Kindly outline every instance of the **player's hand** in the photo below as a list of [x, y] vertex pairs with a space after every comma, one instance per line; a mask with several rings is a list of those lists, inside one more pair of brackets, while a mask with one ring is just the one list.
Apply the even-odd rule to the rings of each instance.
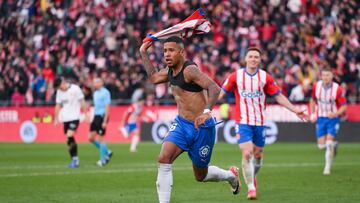
[[152, 45], [152, 42], [146, 42], [142, 44], [139, 50], [141, 54], [142, 53], [146, 53], [148, 48]]
[[55, 127], [58, 126], [59, 122], [58, 119], [55, 118], [54, 121], [54, 125]]
[[334, 112], [329, 112], [328, 115], [329, 118], [336, 118], [337, 116], [338, 115]]
[[308, 110], [305, 109], [301, 109], [303, 110], [297, 110], [297, 112], [296, 113], [299, 118], [304, 121], [309, 121], [310, 120], [309, 115], [305, 112]]
[[207, 119], [211, 118], [211, 114], [210, 112], [208, 113], [204, 113], [199, 116], [195, 119], [195, 124], [194, 122], [195, 128], [197, 128], [199, 127], [199, 125], [204, 124]]
[[315, 123], [317, 121], [317, 117], [315, 113], [314, 113], [310, 115], [310, 121], [311, 123]]
[[105, 122], [102, 123], [102, 128], [104, 128], [105, 129], [107, 125], [107, 123]]

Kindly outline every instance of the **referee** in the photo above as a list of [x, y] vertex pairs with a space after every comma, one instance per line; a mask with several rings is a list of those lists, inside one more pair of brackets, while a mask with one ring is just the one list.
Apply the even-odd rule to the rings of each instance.
[[[109, 116], [109, 107], [111, 102], [111, 98], [110, 93], [104, 86], [102, 79], [97, 77], [94, 81], [95, 92], [93, 94], [94, 116], [94, 118], [90, 126], [90, 130], [89, 141], [93, 143], [99, 150], [100, 154], [100, 160], [96, 164], [101, 167], [106, 165], [110, 160], [112, 153], [107, 147], [104, 137]], [[95, 139], [96, 135], [99, 135], [97, 140]]]
[[64, 127], [64, 133], [67, 137], [67, 142], [69, 153], [71, 157], [72, 161], [69, 165], [70, 168], [75, 168], [79, 167], [79, 161], [77, 148], [77, 144], [75, 140], [74, 136], [79, 124], [80, 116], [80, 108], [82, 107], [84, 112], [86, 112], [86, 105], [84, 99], [84, 95], [79, 86], [72, 84], [68, 82], [62, 77], [57, 77], [54, 81], [54, 88], [57, 89], [56, 93], [56, 97], [55, 116], [54, 121], [55, 127], [59, 122], [60, 119], [63, 123]]

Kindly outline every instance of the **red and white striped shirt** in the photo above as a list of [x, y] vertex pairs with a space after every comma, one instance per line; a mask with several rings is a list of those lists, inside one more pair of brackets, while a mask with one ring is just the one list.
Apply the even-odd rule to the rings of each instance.
[[133, 104], [126, 110], [125, 123], [137, 123], [141, 120], [141, 116], [143, 112], [143, 107], [137, 104]]
[[313, 87], [312, 92], [312, 96], [313, 100], [317, 103], [317, 106], [316, 111], [317, 117], [328, 117], [328, 113], [332, 112], [336, 112], [338, 108], [343, 105], [346, 105], [347, 102], [345, 97], [343, 95], [343, 91], [341, 87], [336, 82], [332, 82], [330, 86], [326, 87], [324, 86], [323, 81], [318, 81]]
[[226, 80], [223, 85], [222, 89], [228, 92], [233, 90], [235, 94], [236, 112], [235, 116], [236, 122], [243, 124], [260, 126], [264, 125], [265, 114], [266, 104], [266, 94], [270, 96], [275, 96], [280, 94], [280, 88], [275, 84], [274, 80], [266, 71], [259, 69], [256, 73], [252, 75], [248, 74], [244, 68], [242, 68], [231, 74]]

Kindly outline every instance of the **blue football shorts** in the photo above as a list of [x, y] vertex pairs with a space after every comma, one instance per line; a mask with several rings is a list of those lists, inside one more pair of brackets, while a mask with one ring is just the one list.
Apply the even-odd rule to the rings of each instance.
[[265, 143], [265, 130], [264, 132], [265, 126], [259, 126], [243, 124], [237, 124], [235, 130], [238, 137], [237, 143], [240, 144], [250, 141], [254, 143], [253, 144], [259, 147], [264, 147]]
[[170, 128], [168, 133], [163, 142], [167, 141], [172, 142], [176, 145], [183, 150], [188, 152], [189, 157], [192, 161], [193, 165], [202, 168], [208, 167], [211, 157], [215, 141], [215, 137], [216, 133], [215, 125], [217, 124], [214, 118], [207, 119], [204, 124], [200, 125], [198, 129], [195, 129], [194, 122], [185, 119], [178, 115]]
[[317, 118], [316, 131], [317, 138], [319, 138], [329, 134], [335, 137], [337, 136], [339, 130], [340, 122], [340, 118], [334, 118], [322, 117]]

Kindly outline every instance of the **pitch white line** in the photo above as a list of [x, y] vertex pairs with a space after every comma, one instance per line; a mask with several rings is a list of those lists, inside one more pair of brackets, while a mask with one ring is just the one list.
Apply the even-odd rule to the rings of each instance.
[[[26, 177], [43, 176], [66, 175], [86, 174], [109, 173], [120, 173], [143, 172], [153, 172], [157, 171], [156, 164], [135, 164], [130, 168], [108, 169], [103, 168], [104, 170], [98, 168], [94, 168], [94, 170], [88, 170], [82, 171], [84, 170], [78, 171], [81, 169], [73, 169], [72, 171], [44, 172], [17, 173], [0, 174], [0, 178], [3, 177]], [[270, 164], [264, 164], [264, 168], [292, 168], [294, 167], [299, 168], [314, 167], [323, 166], [324, 163], [286, 163], [274, 164], [268, 163]], [[174, 168], [175, 171], [191, 170], [191, 166], [179, 165], [175, 165]], [[359, 166], [360, 163], [350, 162], [345, 162], [341, 163], [336, 163], [335, 166]], [[54, 165], [54, 166], [65, 169], [65, 166], [61, 165]], [[125, 167], [130, 165], [112, 165], [118, 167]], [[52, 167], [50, 164], [48, 168]]]

